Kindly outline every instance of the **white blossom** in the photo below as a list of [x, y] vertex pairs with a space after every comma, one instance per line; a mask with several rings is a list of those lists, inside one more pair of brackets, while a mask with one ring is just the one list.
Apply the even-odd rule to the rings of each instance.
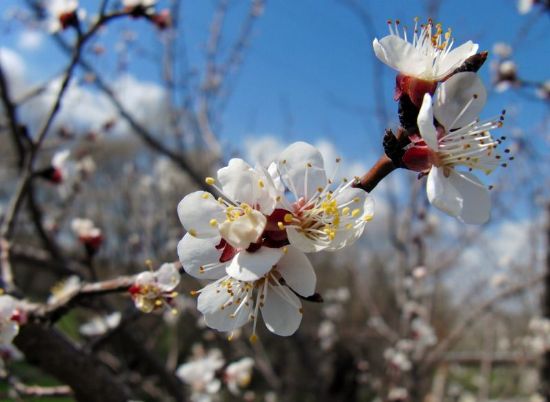
[[320, 341], [321, 349], [326, 351], [331, 349], [337, 340], [338, 338], [336, 328], [336, 326], [333, 321], [329, 320], [323, 320], [320, 324], [317, 331], [317, 335]]
[[73, 232], [77, 237], [80, 242], [85, 246], [88, 252], [92, 254], [97, 252], [103, 241], [103, 235], [101, 229], [95, 226], [94, 222], [92, 220], [84, 218], [74, 218], [71, 222], [71, 228]]
[[235, 395], [239, 395], [241, 389], [246, 388], [250, 384], [252, 376], [252, 372], [254, 365], [254, 359], [247, 357], [243, 358], [230, 364], [225, 368], [224, 375], [224, 380], [230, 392]]
[[431, 325], [422, 318], [418, 317], [413, 319], [411, 323], [411, 329], [413, 333], [414, 337], [414, 341], [416, 353], [422, 355], [427, 348], [434, 346], [437, 342], [437, 337]]
[[102, 335], [115, 328], [119, 325], [121, 318], [121, 312], [114, 312], [110, 314], [105, 316], [97, 316], [92, 318], [91, 320], [80, 326], [79, 331], [82, 335], [86, 336], [91, 337]]
[[136, 307], [145, 313], [149, 313], [156, 309], [167, 307], [171, 308], [172, 299], [178, 295], [174, 290], [180, 282], [181, 276], [175, 264], [169, 263], [165, 263], [156, 271], [146, 271], [139, 274], [134, 283], [129, 290]]
[[512, 47], [508, 44], [504, 42], [498, 42], [493, 45], [493, 53], [501, 58], [507, 58], [511, 56], [512, 52]]
[[208, 178], [207, 182], [215, 187], [222, 196], [217, 201], [210, 193], [199, 191], [188, 195], [178, 204], [178, 214], [183, 225], [188, 232], [178, 244], [178, 254], [186, 273], [201, 279], [215, 280], [194, 294], [198, 296], [198, 308], [204, 315], [207, 326], [220, 331], [233, 331], [250, 321], [254, 322], [252, 339], [255, 339], [257, 319], [260, 311], [269, 330], [277, 334], [286, 336], [295, 332], [302, 320], [301, 303], [295, 293], [307, 297], [314, 294], [316, 277], [312, 267], [304, 254], [288, 244], [284, 233], [271, 218], [283, 191], [273, 174], [260, 168], [254, 169], [241, 159], [232, 159], [227, 166], [219, 170], [217, 175], [218, 187], [214, 178]]
[[55, 304], [63, 302], [71, 297], [79, 291], [81, 286], [81, 281], [79, 277], [75, 275], [72, 275], [67, 278], [54, 285], [51, 290], [51, 294], [46, 302], [49, 304]]
[[316, 283], [316, 277], [310, 262], [302, 252], [290, 246], [279, 249], [282, 254], [281, 258], [271, 252], [265, 253], [260, 250], [254, 253], [247, 253], [246, 267], [254, 267], [265, 264], [266, 258], [272, 267], [258, 279], [247, 281], [237, 279], [232, 275], [231, 265], [233, 260], [226, 262], [219, 262], [223, 252], [215, 247], [219, 241], [197, 239], [187, 234], [178, 245], [178, 253], [186, 272], [198, 278], [204, 278], [203, 272], [210, 278], [217, 274], [219, 278], [194, 294], [198, 294], [198, 309], [204, 316], [206, 324], [211, 328], [221, 331], [232, 332], [249, 322], [253, 322], [253, 333], [251, 340], [256, 339], [256, 326], [260, 311], [268, 329], [275, 334], [286, 336], [293, 334], [299, 326], [302, 318], [302, 307], [301, 302], [294, 292], [305, 297], [313, 295]]
[[[430, 203], [444, 212], [466, 223], [477, 224], [485, 223], [489, 219], [491, 206], [489, 191], [471, 171], [479, 170], [486, 174], [491, 173], [496, 167], [508, 165], [496, 148], [501, 141], [492, 137], [489, 130], [501, 127], [503, 117], [480, 121], [478, 115], [486, 102], [486, 91], [475, 73], [466, 72], [454, 75], [438, 88], [433, 98], [426, 93], [417, 120], [421, 138], [413, 139], [413, 144], [405, 153], [402, 160], [409, 168], [428, 173], [427, 186], [427, 193]], [[439, 124], [434, 126], [434, 116]]]
[[[373, 200], [365, 191], [352, 187], [353, 181], [345, 178], [337, 186], [328, 176], [325, 170], [323, 157], [319, 151], [311, 145], [303, 142], [296, 142], [285, 149], [277, 159], [277, 169], [283, 182], [294, 198], [290, 200], [283, 197], [280, 201], [280, 208], [287, 212], [278, 223], [279, 228], [285, 230], [290, 244], [305, 252], [315, 252], [323, 250], [332, 251], [351, 245], [363, 232], [367, 222], [373, 218], [374, 211]], [[339, 157], [336, 162], [340, 163]]]
[[388, 395], [388, 400], [391, 401], [406, 401], [408, 398], [408, 393], [407, 389], [399, 387], [393, 387], [389, 390]]
[[530, 12], [536, 0], [518, 0], [517, 3], [518, 12], [521, 14], [526, 14]]
[[73, 19], [77, 18], [79, 4], [78, 0], [50, 0], [45, 3], [48, 16], [47, 27], [49, 31], [53, 33], [66, 28], [72, 23]]
[[412, 364], [408, 356], [403, 352], [393, 348], [389, 348], [384, 351], [384, 357], [389, 364], [393, 367], [401, 371], [408, 371], [412, 368]]
[[410, 43], [406, 28], [400, 29], [400, 22], [388, 22], [390, 34], [379, 40], [374, 38], [373, 45], [374, 51], [377, 57], [388, 66], [398, 71], [400, 74], [428, 81], [440, 81], [449, 75], [469, 57], [475, 54], [478, 49], [478, 45], [469, 41], [453, 49], [454, 40], [451, 35], [451, 29], [444, 33], [441, 24], [435, 24], [430, 20], [425, 24], [419, 26], [416, 18], [413, 33]]
[[142, 7], [146, 8], [154, 6], [156, 4], [157, 0], [122, 0], [123, 7], [128, 8]]
[[194, 356], [190, 361], [179, 366], [175, 374], [184, 382], [190, 386], [192, 391], [191, 400], [195, 402], [204, 402], [211, 401], [213, 396], [221, 389], [221, 381], [216, 378], [216, 371], [222, 368], [225, 363], [220, 349], [212, 349], [207, 353], [200, 347], [194, 347]]

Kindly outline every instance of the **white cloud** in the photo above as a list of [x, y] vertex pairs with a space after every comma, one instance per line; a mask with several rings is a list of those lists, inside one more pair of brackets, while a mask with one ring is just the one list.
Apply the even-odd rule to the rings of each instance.
[[[118, 114], [111, 101], [91, 84], [79, 82], [74, 77], [64, 96], [61, 109], [56, 117], [54, 127], [64, 125], [70, 128], [86, 130], [95, 130]], [[135, 119], [157, 135], [162, 134], [167, 129], [168, 111], [165, 90], [158, 84], [137, 79], [129, 75], [119, 77], [112, 85], [114, 92], [127, 110], [131, 112]], [[11, 94], [14, 99], [20, 98], [32, 90], [35, 85], [26, 76], [27, 66], [23, 58], [15, 51], [5, 48], [0, 48], [0, 61], [8, 78]], [[21, 116], [32, 130], [39, 126], [50, 110], [56, 98], [62, 81], [62, 77], [57, 77], [50, 82], [44, 92], [22, 105], [21, 110]], [[120, 134], [128, 133], [131, 129], [121, 118], [119, 124], [115, 127], [115, 131]]]
[[18, 47], [24, 50], [31, 51], [36, 50], [41, 47], [44, 40], [44, 35], [39, 31], [24, 29], [26, 30], [22, 30], [18, 37]]
[[285, 146], [276, 136], [268, 134], [261, 136], [257, 136], [245, 139], [245, 148], [243, 151], [245, 154], [245, 159], [252, 164], [259, 164], [263, 166], [268, 166], [284, 148]]
[[0, 62], [5, 73], [10, 86], [10, 90], [12, 97], [18, 97], [24, 89], [26, 85], [25, 83], [26, 67], [22, 58], [14, 51], [8, 48], [0, 47]]

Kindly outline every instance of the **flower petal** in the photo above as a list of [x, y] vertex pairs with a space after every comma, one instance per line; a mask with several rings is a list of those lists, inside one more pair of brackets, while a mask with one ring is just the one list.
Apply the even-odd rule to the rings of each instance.
[[374, 38], [373, 45], [374, 51], [379, 60], [394, 69], [405, 75], [409, 76], [420, 77], [427, 72], [428, 68], [431, 72], [431, 59], [424, 55], [410, 43], [394, 35], [390, 35], [379, 40]]
[[217, 225], [211, 225], [213, 218], [217, 222], [222, 222], [226, 220], [224, 209], [210, 193], [202, 191], [196, 191], [185, 196], [178, 205], [177, 210], [180, 221], [186, 230], [192, 235], [199, 238], [206, 238], [218, 236], [219, 233]]
[[6, 295], [0, 295], [0, 317], [6, 317], [8, 318], [12, 316], [14, 311], [16, 308], [16, 301], [12, 296]]
[[223, 250], [215, 248], [220, 242], [220, 237], [215, 237], [207, 239], [199, 239], [187, 234], [179, 241], [177, 249], [178, 255], [185, 271], [189, 274], [200, 279], [218, 279], [226, 275], [225, 268], [227, 264], [219, 263]]
[[469, 41], [454, 49], [444, 56], [438, 58], [433, 67], [434, 71], [434, 79], [438, 81], [444, 78], [454, 71], [454, 70], [462, 65], [466, 59], [475, 54], [478, 50], [479, 46], [471, 41]]
[[277, 264], [277, 270], [290, 288], [299, 294], [306, 297], [314, 294], [316, 285], [316, 276], [313, 268], [309, 260], [304, 253], [293, 247], [288, 247], [286, 252]]
[[491, 202], [489, 190], [472, 174], [468, 172], [462, 172], [452, 171], [449, 179], [453, 185], [460, 194], [462, 201], [462, 209], [458, 217], [462, 222], [470, 224], [482, 224], [487, 222], [490, 218]]
[[227, 274], [238, 280], [247, 281], [254, 281], [259, 279], [272, 269], [282, 257], [284, 251], [280, 248], [272, 248], [262, 247], [258, 250], [253, 252], [241, 251], [234, 257], [226, 269]]
[[221, 331], [231, 331], [240, 327], [248, 322], [251, 311], [252, 303], [245, 304], [243, 303], [239, 304], [233, 303], [226, 305], [232, 296], [217, 282], [215, 282], [202, 289], [197, 301], [197, 308], [204, 315], [205, 321], [208, 327]]
[[323, 250], [327, 248], [327, 243], [322, 243], [313, 238], [306, 236], [303, 230], [290, 227], [289, 226], [286, 230], [288, 239], [291, 245], [297, 248], [303, 252], [308, 253], [318, 252]]
[[265, 228], [267, 220], [265, 216], [260, 212], [256, 210], [250, 210], [245, 213], [234, 220], [230, 221], [226, 221], [219, 226], [219, 231], [221, 235], [229, 244], [235, 248], [245, 249], [249, 247], [251, 243], [257, 242]]
[[[335, 251], [352, 244], [361, 236], [368, 221], [372, 219], [374, 215], [374, 201], [372, 197], [364, 191], [355, 188], [351, 188], [335, 197], [339, 206], [347, 205], [351, 210], [351, 215], [344, 216], [342, 211], [340, 227], [334, 239], [326, 249], [330, 251]], [[340, 207], [341, 211], [344, 208]], [[347, 227], [349, 224], [351, 227]]]
[[307, 201], [317, 193], [318, 188], [324, 188], [327, 184], [327, 179], [324, 166], [324, 162], [321, 153], [316, 148], [309, 144], [304, 142], [296, 142], [287, 147], [280, 155], [278, 159], [278, 168], [283, 180], [290, 190], [298, 199], [302, 197]]
[[455, 217], [459, 215], [462, 209], [462, 199], [458, 191], [453, 185], [447, 176], [445, 178], [444, 169], [433, 166], [428, 175], [427, 182], [427, 194], [429, 202], [437, 208], [450, 215]]
[[8, 321], [4, 323], [2, 323], [2, 331], [0, 331], [0, 344], [2, 345], [6, 345], [11, 344], [11, 343], [15, 337], [19, 332], [19, 326], [16, 322], [12, 321]]
[[432, 150], [437, 150], [438, 148], [437, 132], [434, 123], [433, 116], [432, 99], [430, 95], [426, 93], [423, 99], [422, 105], [418, 114], [417, 122], [421, 137]]
[[260, 307], [266, 327], [272, 332], [281, 336], [289, 336], [296, 332], [302, 320], [301, 303], [297, 296], [289, 289], [283, 285], [270, 284], [267, 288], [264, 305]]
[[145, 271], [137, 275], [136, 279], [135, 280], [135, 284], [140, 285], [149, 285], [154, 283], [155, 281], [155, 276], [153, 272], [149, 271]]
[[258, 180], [258, 175], [250, 165], [243, 160], [238, 158], [234, 158], [229, 161], [228, 166], [227, 166], [218, 170], [217, 175], [223, 191], [232, 201], [248, 203], [252, 205], [255, 199], [254, 194], [259, 191]]
[[169, 292], [173, 290], [179, 283], [181, 277], [177, 268], [174, 263], [165, 263], [161, 265], [158, 271], [155, 272], [157, 283], [160, 289], [165, 292]]
[[476, 119], [486, 103], [487, 94], [483, 84], [477, 75], [472, 72], [462, 72], [454, 75], [438, 87], [434, 96], [435, 101], [433, 107], [435, 116], [439, 123], [443, 125], [447, 131], [453, 129], [462, 127], [472, 122]]

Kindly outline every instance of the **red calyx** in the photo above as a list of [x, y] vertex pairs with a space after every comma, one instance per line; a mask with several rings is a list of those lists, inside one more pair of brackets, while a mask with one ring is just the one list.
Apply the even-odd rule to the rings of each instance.
[[407, 95], [415, 106], [420, 107], [422, 104], [423, 98], [426, 93], [433, 95], [437, 87], [437, 82], [424, 80], [400, 74], [396, 76], [396, 85], [394, 95], [394, 100], [399, 100], [403, 95]]
[[140, 293], [141, 289], [140, 285], [134, 284], [133, 285], [132, 284], [128, 290], [129, 293], [133, 296]]
[[162, 11], [156, 14], [154, 14], [151, 18], [151, 20], [161, 31], [170, 27], [172, 23], [171, 16], [169, 10], [162, 10]]
[[60, 169], [51, 166], [47, 168], [37, 172], [37, 176], [41, 177], [42, 178], [53, 184], [59, 184], [63, 182], [63, 175]]
[[63, 180], [63, 175], [60, 169], [56, 168], [54, 168], [50, 178], [51, 181], [56, 184], [60, 184]]
[[426, 145], [422, 146], [414, 145], [405, 151], [402, 160], [405, 165], [407, 169], [419, 172], [424, 172], [429, 170], [433, 164], [433, 151], [429, 149]]
[[17, 324], [21, 324], [23, 319], [22, 315], [21, 314], [18, 310], [15, 310], [10, 318], [10, 320], [19, 323]]
[[88, 254], [88, 255], [93, 256], [99, 249], [103, 241], [103, 236], [101, 235], [97, 235], [99, 236], [83, 236], [79, 237], [80, 242], [84, 245]]
[[63, 30], [71, 26], [77, 26], [78, 24], [78, 17], [75, 11], [64, 13], [63, 13], [59, 15], [59, 21]]
[[144, 17], [147, 13], [147, 9], [143, 6], [142, 5], [138, 5], [136, 6], [126, 7], [124, 11], [128, 13], [131, 17], [136, 18]]

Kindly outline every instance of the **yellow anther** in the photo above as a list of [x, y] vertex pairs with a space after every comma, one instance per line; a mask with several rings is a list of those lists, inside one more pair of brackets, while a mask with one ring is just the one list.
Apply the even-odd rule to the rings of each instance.
[[279, 230], [285, 230], [285, 228], [283, 222], [278, 221], [280, 222], [277, 223]]
[[205, 180], [206, 184], [211, 185], [213, 185], [215, 183], [215, 179], [211, 177], [207, 177]]
[[216, 219], [211, 219], [209, 223], [211, 225], [209, 226], [216, 227], [217, 227], [218, 223]]
[[284, 254], [287, 254], [288, 252], [288, 247], [283, 247], [282, 250]]
[[282, 198], [281, 196], [277, 196], [276, 199], [277, 202], [280, 202]]
[[252, 334], [249, 339], [252, 344], [253, 342], [253, 344], [257, 342], [258, 338], [256, 334]]
[[352, 223], [348, 223], [345, 227], [347, 228], [345, 229], [351, 230], [353, 228], [353, 224]]
[[354, 201], [355, 203], [360, 202], [360, 198], [358, 197], [354, 197], [353, 199], [353, 203]]
[[293, 219], [293, 218], [292, 214], [288, 213], [286, 214], [285, 214], [284, 218], [284, 222], [289, 223], [291, 223]]
[[321, 193], [323, 190], [323, 188], [322, 187], [318, 187], [317, 190], [317, 192]]
[[336, 163], [340, 163], [341, 162], [341, 158], [337, 157], [339, 158], [336, 158]]
[[178, 314], [178, 310], [174, 308], [174, 309], [171, 310], [171, 314], [173, 315], [177, 315]]
[[309, 162], [305, 165], [309, 168], [313, 167], [311, 166], [313, 165]]
[[364, 221], [368, 222], [372, 220], [373, 219], [373, 215], [367, 215], [363, 218], [364, 220]]
[[197, 233], [195, 229], [191, 229], [187, 232], [192, 236], [195, 237], [197, 236]]
[[342, 213], [344, 216], [348, 216], [350, 213], [350, 208], [348, 207], [346, 207], [342, 209]]
[[258, 182], [258, 184], [260, 188], [264, 188], [265, 186], [264, 182], [260, 179]]
[[155, 304], [158, 308], [159, 307], [163, 305], [163, 302], [160, 300], [158, 298], [155, 302]]
[[361, 213], [360, 209], [354, 209], [351, 214], [353, 216], [351, 217], [356, 217]]
[[207, 199], [210, 197], [210, 194], [205, 192], [205, 193], [202, 194], [201, 197], [202, 198], [206, 200]]

